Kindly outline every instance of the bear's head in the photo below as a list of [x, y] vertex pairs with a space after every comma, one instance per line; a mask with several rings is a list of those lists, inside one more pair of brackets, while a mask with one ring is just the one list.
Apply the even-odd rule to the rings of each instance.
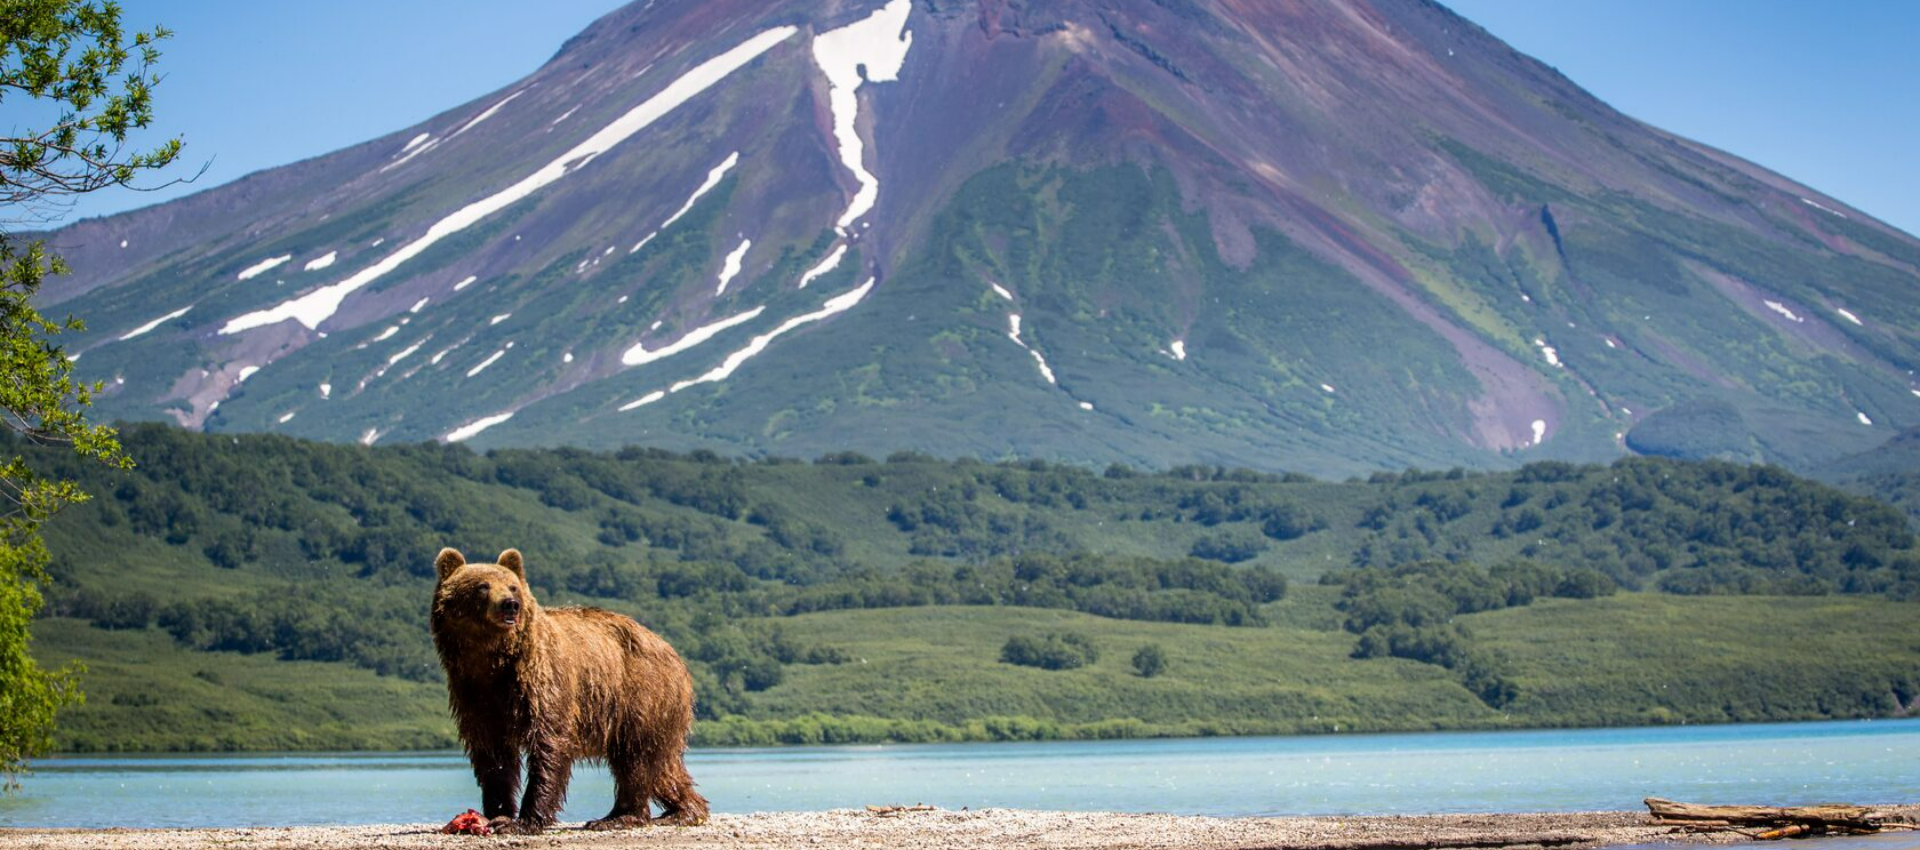
[[495, 564], [467, 563], [461, 553], [451, 548], [442, 549], [435, 561], [437, 580], [432, 612], [435, 632], [460, 632], [474, 637], [505, 636], [522, 629], [537, 615], [538, 607], [526, 581], [522, 555], [514, 548], [503, 551]]

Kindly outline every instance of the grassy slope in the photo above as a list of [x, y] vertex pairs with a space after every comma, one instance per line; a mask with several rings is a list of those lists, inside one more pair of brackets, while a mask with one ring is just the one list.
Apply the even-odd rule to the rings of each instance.
[[1514, 713], [1529, 722], [1575, 725], [1619, 724], [1639, 718], [1645, 722], [1732, 722], [1854, 716], [1858, 713], [1912, 713], [1920, 704], [1906, 682], [1920, 663], [1920, 620], [1915, 604], [1862, 598], [1709, 597], [1695, 598], [1634, 594], [1578, 603], [1554, 600], [1474, 617], [1477, 636], [1512, 659], [1522, 694]]
[[282, 661], [269, 656], [186, 651], [177, 647], [169, 636], [155, 630], [107, 631], [68, 618], [41, 620], [35, 627], [37, 655], [44, 664], [63, 664], [74, 659], [86, 665], [86, 703], [61, 715], [60, 750], [294, 750], [442, 748], [458, 743], [446, 715], [444, 689], [439, 685], [386, 677], [338, 663]]
[[[783, 684], [757, 695], [748, 722], [704, 723], [709, 742], [809, 741], [808, 723], [782, 722], [815, 714], [931, 722], [937, 739], [1075, 735], [1240, 734], [1810, 719], [1896, 715], [1892, 684], [1920, 664], [1920, 620], [1913, 604], [1867, 598], [1677, 597], [1639, 593], [1583, 602], [1559, 600], [1462, 618], [1487, 645], [1506, 655], [1524, 696], [1506, 712], [1489, 709], [1440, 668], [1397, 659], [1350, 660], [1352, 636], [1336, 630], [1328, 593], [1315, 588], [1274, 606], [1277, 626], [1253, 629], [1120, 621], [1055, 610], [960, 607], [831, 612], [782, 620], [789, 635], [843, 648], [858, 660], [845, 665], [794, 666]], [[71, 620], [49, 620], [40, 625], [40, 655], [49, 662], [82, 657], [89, 665], [89, 703], [66, 716], [62, 749], [310, 749], [432, 747], [453, 743], [440, 686], [380, 677], [339, 664], [274, 661], [262, 656], [184, 651], [158, 632], [104, 632]], [[1086, 633], [1102, 651], [1091, 667], [1054, 672], [998, 663], [998, 649], [1008, 636], [1060, 629]], [[1133, 674], [1132, 651], [1148, 642], [1164, 647], [1168, 672], [1149, 680]]]
[[[605, 456], [477, 456], [459, 449], [367, 449], [139, 428], [127, 437], [146, 465], [131, 476], [85, 480], [98, 499], [65, 514], [51, 526], [55, 609], [146, 594], [162, 605], [217, 598], [260, 609], [263, 598], [314, 602], [290, 627], [363, 646], [362, 624], [432, 673], [423, 620], [431, 582], [415, 563], [445, 541], [485, 554], [507, 544], [528, 547], [544, 601], [600, 604], [638, 615], [683, 646], [776, 628], [803, 646], [837, 649], [861, 661], [839, 665], [784, 664], [784, 682], [747, 695], [731, 722], [706, 724], [710, 741], [822, 740], [792, 720], [813, 713], [925, 723], [924, 728], [859, 727], [842, 738], [1268, 732], [1888, 716], [1911, 701], [1920, 637], [1916, 603], [1865, 597], [1676, 597], [1636, 592], [1599, 600], [1558, 600], [1458, 618], [1481, 648], [1500, 657], [1521, 696], [1503, 712], [1486, 707], [1443, 668], [1396, 659], [1352, 660], [1335, 589], [1311, 583], [1321, 572], [1372, 557], [1391, 563], [1460, 552], [1486, 565], [1524, 552], [1548, 564], [1609, 568], [1639, 538], [1602, 536], [1667, 520], [1767, 559], [1789, 554], [1788, 565], [1832, 561], [1849, 538], [1902, 525], [1886, 508], [1843, 498], [1779, 474], [1665, 463], [1360, 483], [1194, 481], [1167, 475], [1110, 479], [1071, 469], [932, 462], [718, 464], [683, 458], [630, 463]], [[1181, 501], [1236, 492], [1258, 504], [1305, 503], [1327, 527], [1271, 546], [1255, 560], [1294, 576], [1291, 594], [1263, 610], [1270, 627], [1247, 628], [1110, 620], [1058, 610], [959, 607], [858, 610], [769, 618], [745, 596], [655, 594], [649, 577], [624, 599], [567, 590], [590, 563], [698, 566], [763, 587], [734, 568], [797, 558], [796, 581], [832, 581], [840, 568], [901, 569], [916, 538], [887, 518], [891, 507], [945, 495], [1022, 529], [1044, 522], [1040, 543], [1113, 555], [1181, 556], [1196, 539], [1229, 531], [1261, 540], [1258, 516], [1207, 527]], [[440, 686], [428, 676], [377, 676], [362, 667], [191, 649], [154, 625], [118, 632], [57, 616], [36, 625], [42, 658], [88, 662], [90, 703], [69, 716], [60, 746], [71, 749], [420, 747], [451, 742]], [[616, 473], [684, 483], [697, 473], [731, 477], [745, 509], [736, 520], [653, 496], [614, 496], [578, 484]], [[999, 648], [1011, 635], [1082, 631], [1103, 649], [1093, 667], [1050, 673], [998, 663]], [[595, 541], [607, 511], [630, 511], [708, 531], [706, 543]], [[844, 543], [833, 557], [784, 548], [745, 514], [773, 504]], [[1689, 514], [1663, 494], [1648, 515], [1593, 514], [1586, 504], [1632, 482], [1672, 482], [1671, 497], [1705, 500], [1713, 514]], [[399, 533], [405, 545], [385, 563], [301, 554], [315, 528], [353, 543]], [[1149, 641], [1163, 645], [1172, 665], [1163, 677], [1144, 681], [1130, 672], [1131, 653]], [[1776, 501], [1787, 510], [1860, 519], [1790, 530], [1773, 515], [1740, 511]], [[1546, 519], [1534, 533], [1499, 534], [1504, 517], [1533, 510]], [[258, 474], [225, 509], [208, 488], [245, 473]], [[266, 495], [285, 498], [277, 524], [241, 517]], [[245, 540], [251, 554], [226, 568], [210, 552], [229, 539]], [[1911, 557], [1863, 538], [1868, 556], [1910, 564]], [[1688, 569], [1675, 568], [1639, 577], [1643, 588]], [[981, 725], [991, 717], [1031, 719], [1016, 728]], [[1377, 533], [1362, 524], [1381, 509], [1391, 517]], [[1006, 536], [984, 525], [967, 532], [988, 541]], [[538, 484], [504, 483], [546, 470]]]
[[[1650, 594], [1625, 594], [1591, 603], [1556, 600], [1462, 619], [1493, 648], [1508, 655], [1525, 694], [1507, 713], [1488, 708], [1439, 668], [1396, 659], [1352, 661], [1350, 634], [1290, 626], [1242, 629], [1112, 621], [1067, 612], [955, 608], [813, 614], [789, 621], [789, 632], [847, 647], [865, 664], [802, 669], [765, 695], [763, 713], [771, 718], [809, 712], [915, 717], [958, 723], [977, 716], [1022, 715], [1067, 722], [1130, 717], [1173, 730], [1320, 731], [1802, 719], [1848, 716], [1861, 704], [1892, 708], [1891, 682], [1920, 663], [1920, 627], [1911, 604], [1873, 599], [1679, 598]], [[994, 658], [1007, 635], [1065, 628], [1091, 635], [1103, 651], [1097, 663], [1081, 670], [1052, 672], [1000, 664]], [[1129, 660], [1135, 648], [1149, 642], [1161, 644], [1169, 658], [1168, 672], [1150, 680], [1134, 675]], [[1295, 600], [1281, 606], [1317, 607], [1323, 600]], [[1739, 709], [1729, 709], [1727, 693], [1739, 693]], [[873, 689], [873, 681], [898, 682], [894, 688]]]

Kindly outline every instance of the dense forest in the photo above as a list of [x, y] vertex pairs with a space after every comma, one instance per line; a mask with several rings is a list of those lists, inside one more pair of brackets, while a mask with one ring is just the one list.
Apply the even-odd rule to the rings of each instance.
[[[1575, 714], [1525, 716], [1549, 689], [1529, 686], [1530, 669], [1475, 624], [1517, 621], [1532, 606], [1663, 605], [1654, 598], [1851, 596], [1904, 611], [1920, 596], [1920, 549], [1899, 510], [1767, 467], [1632, 458], [1607, 465], [1533, 464], [1512, 472], [1409, 472], [1341, 482], [1202, 466], [1161, 471], [833, 454], [810, 461], [657, 451], [472, 450], [435, 444], [368, 449], [266, 436], [211, 436], [142, 424], [123, 434], [140, 467], [129, 473], [89, 468], [50, 451], [37, 457], [98, 497], [62, 515], [49, 530], [55, 557], [44, 651], [84, 658], [83, 643], [113, 640], [198, 674], [197, 662], [241, 656], [365, 671], [380, 680], [436, 687], [440, 674], [423, 624], [435, 550], [451, 544], [482, 560], [511, 545], [527, 553], [529, 581], [546, 604], [587, 603], [623, 610], [667, 636], [693, 662], [707, 741], [810, 740], [826, 716], [853, 740], [1166, 733], [1216, 719], [1225, 731], [1313, 728], [1281, 706], [1241, 710], [1245, 723], [1210, 717], [1236, 686], [1204, 687], [1148, 724], [1096, 704], [1085, 688], [1028, 706], [1005, 696], [1030, 721], [1020, 732], [976, 725], [967, 710], [868, 700], [867, 692], [920, 685], [860, 674], [865, 657], [832, 626], [864, 611], [911, 640], [906, 610], [948, 609], [1002, 629], [968, 664], [1042, 693], [1095, 670], [1121, 671], [1167, 627], [1166, 675], [1134, 676], [1142, 687], [1175, 687], [1182, 649], [1206, 634], [1321, 643], [1343, 669], [1422, 682], [1465, 700], [1436, 720], [1402, 705], [1353, 721], [1376, 729], [1476, 724], [1519, 713], [1523, 723], [1574, 722]], [[1848, 716], [1897, 713], [1916, 700], [1913, 667], [1879, 667], [1851, 693], [1755, 706], [1701, 699], [1728, 716]], [[77, 748], [180, 745], [84, 722], [64, 744]], [[1135, 645], [1106, 645], [1085, 633], [1115, 628], [1145, 636]], [[269, 746], [269, 741], [206, 734], [192, 746]], [[829, 704], [801, 705], [800, 690], [838, 688]], [[97, 700], [85, 713], [141, 707]], [[330, 745], [376, 745], [343, 732]], [[804, 716], [814, 732], [787, 733]]]

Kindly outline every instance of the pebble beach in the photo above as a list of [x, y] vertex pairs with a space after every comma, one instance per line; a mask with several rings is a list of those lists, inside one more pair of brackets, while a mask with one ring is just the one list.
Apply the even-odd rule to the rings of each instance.
[[1060, 850], [1186, 848], [1190, 850], [1251, 850], [1255, 848], [1297, 848], [1301, 850], [1446, 850], [1450, 848], [1586, 848], [1661, 842], [1726, 843], [1742, 839], [1731, 833], [1701, 834], [1653, 823], [1644, 812], [1521, 814], [1463, 814], [1357, 817], [1251, 817], [1235, 818], [1000, 809], [876, 812], [846, 808], [833, 811], [719, 815], [700, 827], [655, 827], [612, 833], [588, 832], [573, 822], [534, 837], [482, 837], [439, 834], [439, 824], [298, 827], [249, 829], [0, 829], [0, 850], [161, 850], [246, 847], [267, 850], [357, 850], [361, 848], [558, 847], [578, 848], [643, 847], [736, 850], [783, 848], [859, 848], [867, 850], [1026, 848]]

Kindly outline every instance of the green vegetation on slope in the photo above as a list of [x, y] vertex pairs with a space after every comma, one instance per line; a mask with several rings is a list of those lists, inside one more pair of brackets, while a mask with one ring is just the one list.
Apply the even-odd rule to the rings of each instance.
[[[1920, 357], [1920, 339], [1907, 330], [1916, 318], [1909, 270], [1825, 247], [1788, 220], [1773, 221], [1774, 238], [1695, 214], [1672, 211], [1636, 194], [1603, 189], [1571, 190], [1567, 175], [1478, 151], [1453, 139], [1438, 145], [1501, 201], [1540, 210], [1539, 250], [1496, 253], [1477, 242], [1439, 248], [1409, 236], [1408, 243], [1499, 308], [1525, 339], [1552, 345], [1567, 368], [1554, 375], [1573, 399], [1591, 393], [1605, 413], [1584, 424], [1592, 438], [1625, 431], [1625, 445], [1637, 452], [1679, 457], [1763, 461], [1814, 474], [1832, 460], [1872, 447], [1886, 432], [1843, 426], [1863, 414], [1876, 423], [1906, 427], [1913, 402], [1904, 372]], [[1817, 335], [1785, 330], [1765, 301], [1776, 299], [1828, 322]], [[1883, 245], [1894, 256], [1912, 253], [1873, 229], [1822, 215], [1816, 226]], [[1834, 305], [1879, 318], [1873, 327], [1834, 317]], [[1779, 212], [1740, 202], [1758, 220]], [[1594, 415], [1576, 403], [1567, 410], [1574, 421]]]
[[[142, 425], [125, 435], [142, 468], [127, 474], [64, 468], [102, 496], [49, 527], [55, 558], [42, 657], [89, 659], [100, 698], [75, 714], [61, 745], [71, 749], [405, 746], [447, 741], [435, 663], [424, 626], [432, 551], [451, 544], [481, 558], [512, 545], [529, 553], [529, 578], [546, 604], [589, 603], [627, 612], [668, 637], [693, 662], [706, 743], [1225, 733], [1889, 715], [1914, 701], [1912, 599], [1920, 594], [1920, 557], [1900, 512], [1769, 468], [1642, 459], [1594, 467], [1542, 462], [1511, 473], [1407, 473], [1342, 483], [1197, 466], [1159, 472], [837, 454], [814, 461], [731, 461], [703, 453], [470, 450], [436, 445], [368, 449], [266, 437], [207, 436]], [[1637, 666], [1650, 647], [1705, 641], [1779, 653], [1768, 688], [1708, 687], [1727, 654], [1667, 655]], [[1536, 634], [1577, 644], [1584, 686], [1549, 686], [1536, 653], [1514, 648]], [[1150, 643], [1165, 653], [1159, 675], [1140, 676], [1131, 658]], [[1644, 698], [1662, 681], [1695, 682], [1672, 704]], [[1595, 609], [1635, 618], [1632, 632], [1611, 633]], [[1002, 661], [1011, 641], [1031, 648], [1038, 666]], [[1849, 620], [1818, 628], [1805, 612], [1845, 609]], [[1071, 648], [1082, 664], [1045, 664], [1053, 649]], [[1584, 622], [1595, 634], [1567, 633], [1561, 622]]]
[[1916, 523], [1920, 523], [1920, 427], [1905, 431], [1871, 450], [1845, 458], [1824, 467], [1816, 477], [1825, 483], [1853, 492], [1878, 498], [1904, 511]]
[[[1481, 644], [1503, 658], [1520, 696], [1503, 710], [1487, 706], [1440, 668], [1400, 659], [1353, 660], [1351, 634], [1290, 624], [1248, 629], [1113, 620], [1069, 612], [987, 607], [938, 607], [817, 613], [779, 621], [788, 638], [836, 647], [852, 660], [842, 665], [794, 665], [781, 683], [755, 694], [748, 712], [695, 724], [702, 745], [973, 741], [1692, 723], [1896, 716], [1920, 710], [1920, 621], [1910, 604], [1873, 598], [1685, 597], [1629, 592], [1593, 602], [1560, 600], [1464, 618]], [[187, 651], [155, 632], [105, 632], [67, 618], [41, 621], [41, 646], [51, 659], [86, 657], [93, 668], [89, 703], [63, 716], [63, 750], [338, 749], [452, 746], [455, 741], [440, 685], [379, 677], [336, 664], [271, 661], [267, 656]], [[1041, 636], [1061, 630], [1083, 635], [1101, 650], [1097, 661], [1079, 669], [1052, 671], [1003, 663], [998, 659], [1009, 635]], [[1150, 679], [1137, 674], [1129, 656], [1148, 643], [1162, 648], [1166, 670]], [[1281, 602], [1331, 612], [1327, 597], [1313, 599]]]

